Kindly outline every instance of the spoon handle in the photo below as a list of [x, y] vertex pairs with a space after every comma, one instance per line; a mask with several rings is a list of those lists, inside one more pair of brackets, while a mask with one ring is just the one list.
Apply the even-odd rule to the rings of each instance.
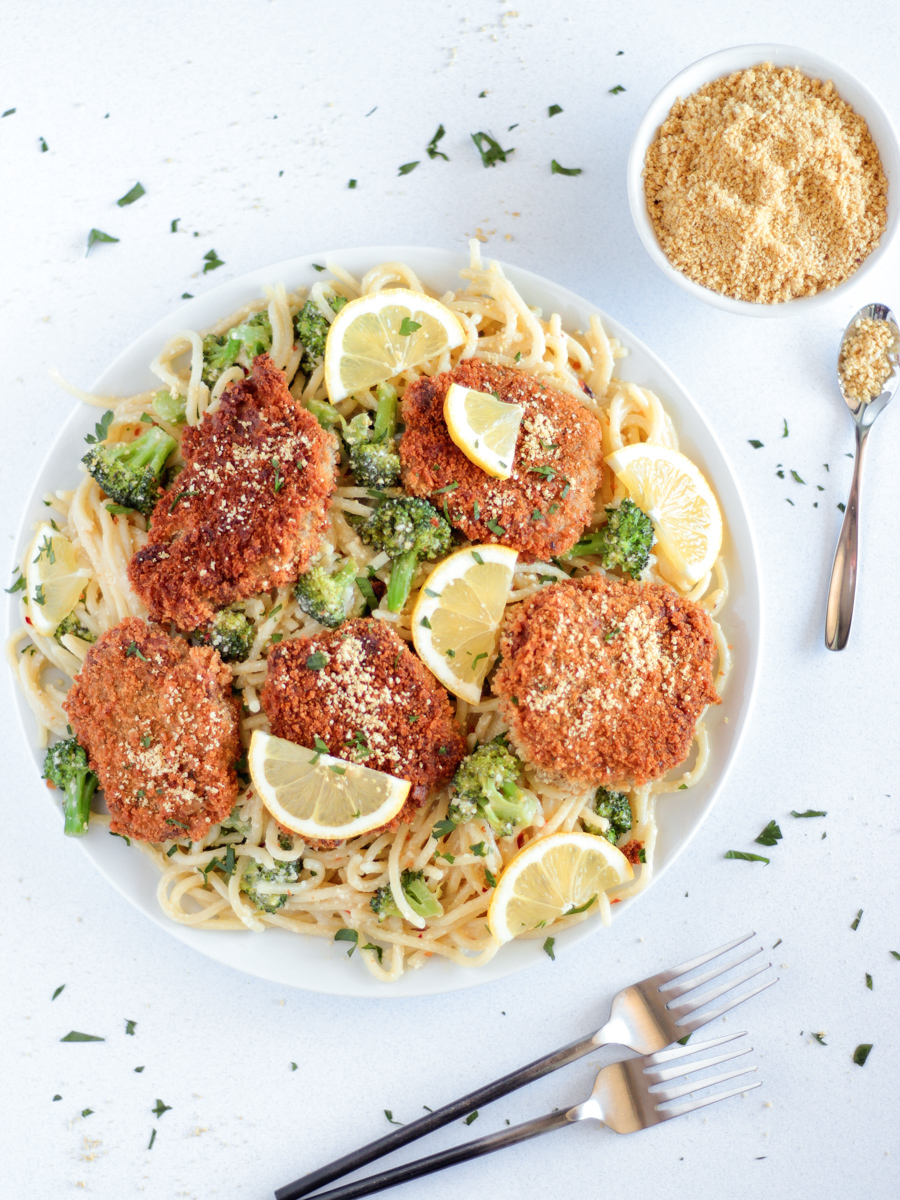
[[835, 553], [827, 601], [825, 633], [825, 643], [828, 650], [837, 651], [844, 649], [848, 641], [853, 613], [858, 565], [858, 541], [859, 507], [861, 480], [868, 429], [856, 425], [856, 450], [851, 488]]

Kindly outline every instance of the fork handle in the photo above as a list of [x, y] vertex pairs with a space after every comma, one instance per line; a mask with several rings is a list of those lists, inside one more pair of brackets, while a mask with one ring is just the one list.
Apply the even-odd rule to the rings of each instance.
[[[276, 1200], [297, 1200], [340, 1177], [358, 1169], [379, 1158], [452, 1122], [463, 1118], [472, 1112], [598, 1049], [605, 1042], [598, 1042], [596, 1034], [571, 1043], [410, 1123], [355, 1151], [276, 1190]], [[486, 1153], [509, 1143], [501, 1142], [477, 1153]], [[327, 1194], [336, 1196], [346, 1194], [339, 1189]], [[476, 1147], [486, 1139], [467, 1144]], [[428, 1169], [438, 1170], [450, 1162]], [[535, 1136], [541, 1129], [523, 1136]], [[352, 1195], [364, 1195], [362, 1191]]]
[[[571, 1123], [567, 1111], [558, 1111], [464, 1144], [339, 1187], [317, 1195], [315, 1200], [353, 1200], [429, 1174], [527, 1140]], [[279, 1198], [282, 1193], [276, 1192]]]

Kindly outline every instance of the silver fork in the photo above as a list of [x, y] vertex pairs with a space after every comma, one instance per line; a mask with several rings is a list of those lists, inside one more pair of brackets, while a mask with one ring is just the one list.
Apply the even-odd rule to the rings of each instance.
[[276, 1200], [295, 1200], [457, 1119], [604, 1046], [617, 1043], [643, 1054], [656, 1052], [714, 1020], [778, 980], [772, 979], [704, 1014], [699, 1010], [770, 967], [768, 962], [697, 997], [675, 1002], [761, 952], [761, 946], [685, 981], [682, 977], [756, 936], [752, 932], [710, 952], [652, 976], [620, 991], [613, 999], [608, 1023], [594, 1033], [571, 1043], [371, 1143], [275, 1191]]
[[[606, 1066], [599, 1073], [588, 1100], [566, 1111], [555, 1112], [496, 1133], [317, 1195], [316, 1200], [352, 1200], [426, 1175], [583, 1120], [596, 1120], [619, 1133], [632, 1133], [758, 1087], [757, 1081], [668, 1107], [669, 1102], [756, 1071], [756, 1067], [747, 1067], [671, 1087], [660, 1086], [680, 1077], [699, 1072], [749, 1053], [752, 1047], [713, 1056], [691, 1064], [665, 1067], [661, 1065], [716, 1047], [745, 1035], [737, 1033], [692, 1046], [681, 1046]], [[285, 1194], [283, 1190], [275, 1193], [279, 1199]]]

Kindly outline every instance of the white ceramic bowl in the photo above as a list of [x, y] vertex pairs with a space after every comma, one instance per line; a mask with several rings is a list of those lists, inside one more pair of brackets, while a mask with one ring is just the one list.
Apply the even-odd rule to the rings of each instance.
[[[621, 324], [601, 312], [604, 328], [628, 348], [628, 356], [617, 363], [617, 377], [649, 387], [660, 396], [675, 424], [682, 448], [700, 467], [716, 491], [728, 529], [723, 549], [730, 579], [729, 598], [721, 618], [734, 652], [734, 665], [720, 705], [709, 711], [704, 721], [711, 734], [711, 760], [704, 778], [691, 790], [662, 798], [659, 808], [655, 879], [659, 878], [685, 848], [722, 790], [745, 730], [757, 677], [762, 633], [762, 604], [757, 557], [747, 511], [731, 468], [702, 411], [663, 363]], [[333, 994], [384, 998], [442, 993], [486, 983], [546, 960], [539, 940], [517, 940], [504, 947], [490, 963], [476, 970], [436, 959], [392, 984], [378, 984], [357, 960], [349, 962], [342, 944], [271, 928], [264, 934], [225, 931], [213, 933], [169, 921], [155, 900], [159, 875], [151, 862], [121, 839], [94, 832], [82, 839], [64, 839], [61, 830], [51, 849], [54, 856], [82, 851], [123, 896], [168, 933], [207, 956], [239, 970], [289, 986]], [[310, 285], [316, 277], [312, 264], [332, 259], [359, 277], [379, 262], [405, 261], [438, 293], [460, 285], [459, 271], [469, 265], [468, 255], [439, 249], [403, 246], [382, 246], [321, 252], [294, 258], [229, 281], [179, 307], [138, 338], [97, 380], [92, 390], [103, 395], [128, 395], [157, 385], [147, 366], [167, 339], [183, 328], [205, 329], [259, 294], [265, 284], [283, 281], [289, 289]], [[46, 512], [40, 498], [50, 489], [77, 486], [84, 436], [93, 429], [99, 410], [79, 404], [64, 425], [37, 476], [25, 509], [17, 543], [19, 554], [30, 539], [32, 524]], [[560, 314], [564, 328], [586, 328], [591, 313], [599, 311], [591, 301], [531, 272], [504, 265], [509, 278], [529, 303]], [[35, 765], [34, 795], [27, 802], [52, 804], [58, 816], [60, 802], [38, 781], [45, 753], [37, 748], [35, 721], [19, 689], [15, 698], [24, 736]], [[596, 918], [558, 934], [557, 955], [592, 937], [597, 940], [580, 952], [603, 955], [602, 927]], [[21, 625], [20, 596], [10, 595], [5, 606], [8, 634]], [[641, 900], [642, 893], [618, 905], [614, 926]], [[645, 929], [638, 917], [631, 930]]]
[[[759, 317], [790, 317], [831, 302], [850, 285], [859, 282], [888, 252], [898, 230], [897, 202], [893, 192], [900, 187], [900, 142], [888, 114], [872, 93], [855, 77], [836, 64], [816, 54], [797, 47], [764, 43], [728, 48], [698, 60], [675, 76], [655, 97], [644, 116], [633, 139], [627, 166], [628, 199], [635, 227], [650, 256], [668, 278], [696, 298], [733, 313]], [[832, 80], [839, 96], [864, 118], [881, 157], [889, 188], [886, 227], [878, 246], [849, 279], [832, 289], [780, 303], [759, 304], [733, 299], [693, 282], [671, 264], [658, 241], [647, 209], [642, 174], [646, 152], [677, 98], [686, 98], [706, 83], [764, 62], [783, 67], [797, 67], [806, 75], [823, 80]]]

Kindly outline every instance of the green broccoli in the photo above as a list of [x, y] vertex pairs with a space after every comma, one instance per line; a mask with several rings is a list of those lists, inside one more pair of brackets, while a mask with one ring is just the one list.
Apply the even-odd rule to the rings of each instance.
[[401, 463], [394, 443], [397, 421], [397, 392], [390, 384], [380, 384], [377, 389], [378, 399], [373, 429], [369, 430], [370, 418], [368, 413], [358, 415], [346, 426], [343, 435], [349, 451], [350, 468], [358, 483], [366, 487], [381, 488], [393, 486], [399, 481]]
[[[422, 870], [417, 872], [407, 869], [402, 872], [401, 881], [404, 896], [414, 912], [424, 919], [431, 919], [443, 915], [443, 907], [435, 894], [428, 887]], [[376, 890], [370, 901], [370, 906], [380, 921], [388, 917], [399, 917], [401, 914], [395, 903], [390, 885]]]
[[250, 831], [252, 823], [248, 820], [243, 820], [239, 813], [239, 806], [235, 805], [229, 815], [220, 824], [220, 835], [233, 834], [238, 834], [242, 837], [246, 838]]
[[59, 623], [54, 633], [55, 638], [59, 643], [64, 635], [70, 634], [92, 644], [97, 641], [97, 635], [79, 621], [75, 609]]
[[251, 369], [255, 357], [268, 352], [271, 347], [273, 338], [271, 324], [266, 310], [258, 312], [246, 321], [229, 329], [224, 335], [208, 334], [203, 340], [203, 363], [202, 380], [212, 388], [224, 371], [237, 364]]
[[631, 830], [632, 826], [632, 814], [629, 800], [625, 794], [600, 787], [595, 794], [594, 803], [594, 811], [609, 822], [609, 828], [602, 834], [614, 845], [623, 834]]
[[[325, 344], [330, 324], [315, 301], [309, 299], [300, 311], [295, 315], [293, 324], [296, 337], [304, 351], [299, 368], [306, 374], [310, 376], [324, 356]], [[336, 315], [348, 302], [344, 297], [336, 295], [328, 299], [328, 303]]]
[[357, 571], [355, 560], [347, 558], [337, 570], [329, 575], [322, 566], [314, 566], [299, 578], [294, 588], [294, 594], [301, 609], [308, 615], [329, 629], [337, 628], [347, 617], [347, 594], [354, 581]]
[[89, 768], [87, 753], [74, 736], [55, 744], [48, 749], [44, 763], [43, 776], [65, 792], [64, 809], [64, 833], [68, 836], [82, 836], [88, 831], [91, 799], [98, 783], [97, 775]]
[[167, 389], [163, 389], [155, 393], [152, 403], [152, 407], [158, 418], [171, 424], [183, 424], [186, 420], [186, 397], [179, 394], [173, 394]]
[[286, 903], [289, 895], [258, 890], [260, 884], [292, 884], [298, 881], [302, 865], [300, 861], [276, 863], [271, 867], [265, 867], [254, 859], [246, 869], [241, 877], [240, 888], [257, 908], [269, 913], [274, 913]]
[[457, 823], [479, 818], [485, 819], [500, 837], [510, 836], [517, 827], [532, 824], [537, 808], [536, 798], [519, 787], [516, 782], [521, 769], [521, 763], [510, 751], [502, 735], [480, 746], [460, 763], [452, 782], [455, 794], [448, 811], [448, 818]]
[[150, 516], [157, 502], [165, 461], [176, 447], [176, 441], [157, 426], [153, 426], [134, 441], [113, 444], [103, 443], [93, 446], [82, 460], [102, 490], [117, 504]]
[[602, 563], [607, 569], [618, 568], [636, 579], [647, 564], [655, 536], [651, 520], [632, 500], [624, 499], [620, 505], [606, 508], [607, 524], [600, 529], [579, 540], [565, 556], [569, 558], [587, 555], [599, 555]]
[[420, 560], [433, 559], [447, 553], [452, 543], [451, 525], [426, 501], [415, 497], [405, 496], [383, 500], [361, 524], [358, 530], [363, 541], [387, 553], [393, 559], [387, 594], [387, 607], [394, 612], [402, 609], [408, 597], [415, 572]]
[[340, 413], [331, 404], [310, 398], [307, 402], [307, 409], [316, 419], [322, 428], [330, 432], [338, 425], [344, 425], [344, 420]]
[[255, 635], [254, 625], [240, 609], [225, 609], [218, 612], [212, 622], [205, 627], [194, 632], [191, 638], [194, 645], [208, 645], [217, 650], [224, 661], [243, 661], [248, 657]]

